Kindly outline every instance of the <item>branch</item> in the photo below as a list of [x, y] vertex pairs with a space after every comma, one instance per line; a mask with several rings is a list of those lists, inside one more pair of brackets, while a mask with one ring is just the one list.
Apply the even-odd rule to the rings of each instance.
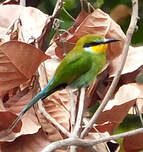
[[81, 139], [77, 138], [70, 138], [63, 140], [52, 143], [44, 148], [41, 152], [51, 152], [55, 150], [56, 149], [63, 147], [74, 145], [82, 147], [86, 147], [86, 148], [94, 146], [96, 144], [97, 144], [105, 142], [112, 140], [116, 140], [116, 139], [125, 137], [135, 135], [141, 133], [143, 133], [143, 128], [140, 128], [138, 129], [124, 133], [122, 133], [120, 134], [107, 137], [103, 137], [98, 139], [90, 140]]
[[75, 136], [79, 137], [80, 135], [81, 128], [82, 124], [83, 115], [84, 111], [84, 103], [85, 91], [85, 87], [82, 87], [81, 89], [79, 103], [78, 110], [78, 114], [77, 115], [75, 127], [73, 132], [73, 136]]
[[63, 7], [63, 10], [67, 15], [69, 17], [75, 22], [76, 20], [69, 14], [67, 10]]
[[53, 12], [52, 17], [54, 17], [55, 18], [59, 13], [63, 5], [63, 0], [57, 0], [57, 2]]
[[73, 94], [72, 90], [69, 88], [68, 91], [69, 91], [70, 103], [71, 111], [70, 109], [71, 113], [71, 117], [70, 115], [71, 119], [70, 121], [71, 123], [71, 133], [72, 133], [75, 125], [76, 113], [76, 105]]
[[[82, 87], [80, 91], [80, 96], [78, 108], [78, 112], [75, 125], [74, 129], [72, 135], [73, 133], [73, 137], [79, 137], [81, 133], [81, 129], [83, 117], [84, 110], [84, 106], [85, 92], [85, 87]], [[70, 149], [71, 147], [70, 151], [72, 152], [76, 152], [77, 151], [77, 147], [75, 146], [71, 146]]]
[[89, 122], [90, 123], [86, 126], [81, 135], [81, 139], [82, 138], [87, 135], [89, 131], [92, 127], [105, 107], [107, 103], [111, 97], [117, 85], [122, 71], [125, 63], [129, 48], [129, 47], [134, 30], [135, 32], [138, 16], [138, 0], [132, 0], [132, 5], [133, 9], [132, 12], [131, 21], [129, 27], [127, 31], [126, 37], [127, 37], [123, 50], [121, 62], [121, 64], [118, 71], [117, 72], [110, 87], [101, 104]]

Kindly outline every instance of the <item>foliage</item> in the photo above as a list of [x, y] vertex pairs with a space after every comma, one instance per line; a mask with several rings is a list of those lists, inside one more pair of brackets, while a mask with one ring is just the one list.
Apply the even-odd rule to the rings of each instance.
[[[86, 108], [88, 108], [86, 118], [91, 116], [95, 112], [106, 93], [120, 64], [122, 49], [126, 38], [125, 33], [129, 25], [131, 12], [131, 0], [96, 0], [89, 0], [92, 6], [102, 8], [90, 12], [85, 1], [84, 6], [84, 10], [81, 11], [81, 6], [80, 1], [72, 0], [65, 0], [64, 9], [61, 9], [59, 16], [56, 17], [61, 20], [60, 29], [51, 29], [52, 21], [50, 17], [52, 14], [56, 4], [57, 0], [43, 0], [38, 3], [37, 9], [32, 7], [24, 7], [17, 5], [9, 5], [9, 2], [0, 6], [1, 21], [0, 28], [0, 38], [1, 42], [0, 49], [0, 100], [0, 139], [1, 143], [0, 148], [1, 152], [13, 151], [18, 152], [27, 152], [32, 151], [39, 152], [48, 144], [65, 138], [58, 128], [46, 119], [46, 116], [39, 112], [39, 107], [35, 106], [27, 112], [18, 125], [16, 126], [11, 134], [7, 134], [7, 129], [20, 111], [31, 99], [39, 91], [39, 84], [41, 88], [46, 85], [47, 81], [52, 75], [60, 61], [68, 51], [72, 49], [77, 40], [83, 35], [91, 32], [95, 34], [103, 35], [109, 37], [114, 37], [121, 40], [119, 43], [110, 45], [106, 55], [110, 65], [100, 74], [97, 82], [90, 85], [86, 93]], [[143, 74], [142, 70], [143, 64], [143, 53], [142, 40], [141, 38], [143, 34], [143, 11], [142, 0], [139, 0], [139, 9], [140, 19], [138, 23], [138, 30], [133, 34], [132, 45], [137, 46], [135, 47], [130, 46], [129, 52], [127, 58], [121, 77], [115, 92], [111, 99], [98, 119], [96, 127], [101, 133], [106, 132], [112, 134], [124, 132], [141, 127], [140, 121], [139, 117], [135, 116], [133, 111], [136, 104], [138, 104], [140, 112], [142, 113], [143, 90]], [[46, 111], [60, 124], [70, 132], [70, 99], [67, 88], [66, 90], [59, 91], [52, 95], [43, 102]], [[143, 149], [142, 138], [142, 134], [131, 137], [126, 137], [121, 141], [117, 140], [121, 145], [121, 150], [130, 151]], [[45, 34], [49, 39], [54, 35], [49, 47], [47, 49], [45, 54], [41, 47], [44, 45]], [[96, 138], [96, 130], [93, 129], [91, 133], [87, 138]], [[37, 76], [35, 74], [40, 63], [44, 61], [46, 60], [39, 69], [39, 83]], [[50, 29], [48, 36], [42, 31], [46, 27], [47, 32]], [[36, 45], [35, 39], [37, 40], [39, 49], [32, 45]], [[135, 144], [135, 148], [129, 145], [130, 142]], [[77, 92], [75, 92], [74, 99], [77, 99]], [[100, 149], [103, 145], [99, 145]], [[109, 13], [111, 17], [108, 16]], [[21, 146], [23, 146], [22, 151]]]

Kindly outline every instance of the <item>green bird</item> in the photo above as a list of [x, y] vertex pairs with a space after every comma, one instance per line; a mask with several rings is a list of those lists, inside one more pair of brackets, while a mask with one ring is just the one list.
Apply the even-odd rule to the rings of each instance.
[[15, 126], [27, 110], [31, 108], [39, 99], [44, 99], [56, 91], [64, 88], [68, 86], [72, 88], [78, 88], [85, 87], [91, 82], [95, 79], [98, 74], [102, 69], [106, 63], [106, 52], [108, 45], [108, 43], [119, 41], [120, 40], [114, 39], [105, 38], [102, 36], [97, 36], [92, 34], [88, 34], [80, 38], [77, 42], [74, 48], [66, 55], [57, 68], [54, 75], [48, 83], [46, 87], [33, 98], [30, 103], [25, 106], [11, 126]]

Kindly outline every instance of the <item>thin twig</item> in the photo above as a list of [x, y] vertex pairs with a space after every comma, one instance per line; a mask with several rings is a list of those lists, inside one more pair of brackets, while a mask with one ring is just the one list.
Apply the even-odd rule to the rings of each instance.
[[55, 18], [59, 13], [63, 5], [63, 0], [57, 0], [57, 2], [54, 9], [52, 16], [53, 17]]
[[88, 8], [88, 12], [90, 12], [90, 13], [94, 10], [96, 9], [90, 4], [92, 3], [88, 2], [87, 3]]
[[76, 105], [73, 94], [72, 90], [70, 88], [68, 89], [69, 93], [70, 100], [71, 114], [71, 133], [72, 133], [75, 126], [76, 112]]
[[107, 137], [103, 137], [98, 139], [90, 140], [92, 139], [88, 140], [76, 138], [70, 138], [63, 140], [59, 140], [61, 141], [54, 142], [45, 147], [42, 151], [43, 152], [51, 152], [55, 150], [56, 149], [63, 147], [74, 145], [84, 147], [94, 146], [93, 145], [105, 142], [112, 140], [115, 140], [119, 138], [122, 138], [135, 135], [141, 133], [143, 133], [143, 128], [140, 128], [132, 131], [128, 131], [128, 132], [115, 135], [114, 135]]
[[75, 18], [72, 17], [67, 10], [63, 7], [64, 8], [62, 8], [65, 13], [75, 22]]
[[80, 0], [81, 7], [81, 11], [85, 10], [84, 9], [84, 1], [82, 0]]
[[137, 114], [139, 115], [142, 126], [143, 128], [143, 118], [141, 113], [139, 109], [138, 103], [136, 102], [135, 106]]
[[123, 50], [121, 62], [119, 69], [116, 74], [110, 87], [101, 104], [89, 122], [89, 123], [85, 128], [81, 134], [81, 138], [82, 138], [87, 135], [89, 131], [92, 127], [105, 107], [107, 103], [111, 97], [116, 87], [118, 82], [123, 68], [125, 63], [129, 48], [129, 47], [133, 33], [136, 28], [137, 21], [138, 17], [138, 0], [132, 0], [132, 4], [133, 8], [132, 12], [131, 21], [126, 35], [127, 37]]

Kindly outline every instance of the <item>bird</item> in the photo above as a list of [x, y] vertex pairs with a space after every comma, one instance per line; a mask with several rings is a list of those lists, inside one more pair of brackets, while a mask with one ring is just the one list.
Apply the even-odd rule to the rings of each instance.
[[16, 125], [25, 113], [27, 111], [37, 102], [41, 99], [43, 100], [44, 99], [56, 91], [59, 90], [66, 88], [67, 86], [70, 88], [76, 88], [87, 87], [96, 77], [101, 71], [105, 65], [106, 63], [106, 53], [108, 46], [109, 43], [120, 41], [118, 39], [110, 38], [105, 38], [104, 36], [100, 36], [93, 34], [88, 34], [83, 36], [77, 41], [77, 42], [74, 47], [63, 59], [57, 68], [54, 74], [50, 80], [45, 88], [41, 91], [24, 107], [15, 120], [12, 124], [11, 127], [12, 129]]

